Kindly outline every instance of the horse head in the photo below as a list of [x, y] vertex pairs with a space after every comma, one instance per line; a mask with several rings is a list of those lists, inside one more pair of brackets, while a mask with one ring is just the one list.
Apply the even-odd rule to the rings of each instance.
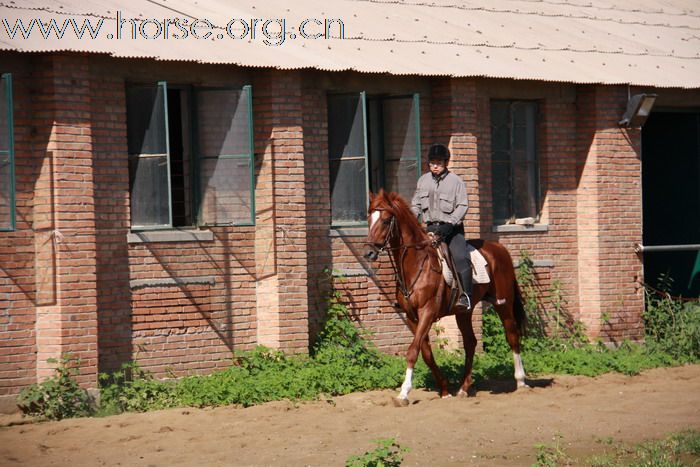
[[365, 256], [368, 259], [373, 261], [377, 259], [379, 252], [388, 247], [392, 238], [395, 234], [396, 222], [396, 213], [392, 201], [391, 193], [387, 193], [382, 189], [377, 194], [370, 192], [370, 201], [368, 209], [368, 236], [366, 242], [369, 248]]

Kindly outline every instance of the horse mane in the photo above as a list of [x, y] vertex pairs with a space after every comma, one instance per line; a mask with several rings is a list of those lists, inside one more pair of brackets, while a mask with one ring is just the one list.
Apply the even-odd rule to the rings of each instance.
[[369, 210], [370, 212], [377, 209], [384, 209], [391, 213], [396, 219], [397, 224], [403, 229], [409, 229], [416, 240], [422, 240], [427, 236], [418, 220], [411, 210], [408, 202], [396, 192], [387, 192], [382, 189], [377, 193], [371, 196]]

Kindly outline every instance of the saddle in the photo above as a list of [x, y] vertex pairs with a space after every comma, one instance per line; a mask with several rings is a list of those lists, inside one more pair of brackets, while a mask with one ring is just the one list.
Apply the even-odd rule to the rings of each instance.
[[[442, 272], [444, 280], [450, 287], [461, 289], [457, 277], [455, 265], [448, 246], [445, 242], [438, 241], [435, 236], [434, 242], [442, 267]], [[472, 276], [473, 284], [486, 284], [490, 282], [490, 277], [488, 273], [488, 263], [481, 253], [467, 240], [467, 250], [469, 254], [469, 260], [472, 265]], [[434, 237], [431, 233], [429, 235]]]

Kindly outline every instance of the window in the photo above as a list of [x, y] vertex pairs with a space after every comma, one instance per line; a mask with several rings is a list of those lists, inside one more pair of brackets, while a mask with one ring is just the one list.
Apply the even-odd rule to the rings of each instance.
[[531, 217], [537, 219], [539, 202], [539, 174], [537, 150], [537, 103], [529, 101], [509, 101], [493, 100], [491, 104], [492, 177], [494, 218], [495, 223], [505, 223], [518, 218]]
[[419, 96], [368, 96], [362, 92], [357, 94], [337, 94], [328, 96], [329, 155], [332, 221], [333, 225], [356, 225], [365, 223], [369, 189], [377, 191], [381, 188], [399, 193], [409, 201], [412, 197], [420, 171], [420, 149]]
[[11, 231], [15, 229], [15, 197], [13, 127], [12, 81], [10, 73], [0, 75], [0, 231]]
[[164, 82], [148, 86], [130, 86], [127, 90], [127, 123], [130, 175], [131, 229], [138, 230], [204, 225], [233, 225], [252, 224], [254, 219], [253, 176], [252, 104], [250, 86], [241, 89], [216, 89], [169, 86]]

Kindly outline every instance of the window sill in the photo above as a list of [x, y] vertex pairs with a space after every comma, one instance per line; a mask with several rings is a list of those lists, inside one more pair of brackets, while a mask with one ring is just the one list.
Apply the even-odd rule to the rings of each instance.
[[496, 225], [492, 226], [492, 232], [497, 233], [518, 233], [541, 232], [548, 232], [548, 224], [535, 224], [529, 225], [507, 224], [503, 224], [501, 225]]
[[197, 242], [214, 241], [213, 232], [206, 230], [182, 230], [174, 229], [172, 230], [146, 231], [131, 232], [127, 234], [127, 243], [131, 244], [142, 243], [169, 242]]
[[331, 227], [329, 234], [330, 237], [366, 237], [368, 234], [368, 227]]

